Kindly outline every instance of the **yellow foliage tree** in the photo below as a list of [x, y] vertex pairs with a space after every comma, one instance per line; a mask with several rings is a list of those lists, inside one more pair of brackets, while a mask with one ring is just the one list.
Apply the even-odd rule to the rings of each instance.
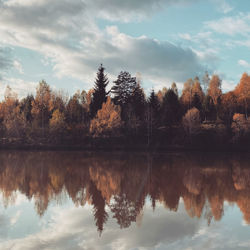
[[219, 97], [222, 95], [221, 86], [221, 81], [218, 75], [213, 75], [211, 80], [210, 81], [208, 90], [208, 94], [212, 99], [214, 104], [217, 105]]
[[190, 108], [191, 106], [192, 96], [192, 92], [193, 84], [194, 84], [192, 79], [188, 79], [184, 84], [182, 92], [181, 101], [181, 103]]
[[51, 131], [62, 132], [65, 128], [65, 117], [63, 113], [58, 109], [57, 109], [53, 112], [52, 116], [51, 120], [50, 118], [49, 124]]
[[21, 112], [18, 100], [17, 95], [8, 85], [7, 87], [4, 96], [4, 101], [1, 103], [0, 108], [0, 120], [2, 120], [4, 128], [5, 128], [8, 135], [11, 136], [19, 137], [19, 136], [23, 135], [24, 130], [25, 126], [25, 122], [24, 117], [21, 113]]
[[51, 90], [49, 86], [45, 81], [41, 81], [38, 86], [36, 91], [36, 95], [34, 100], [32, 103], [32, 110], [31, 112], [35, 122], [35, 125], [42, 128], [44, 133], [44, 128], [47, 127], [49, 120], [49, 119], [51, 112], [51, 104], [52, 94]]
[[198, 109], [196, 108], [191, 108], [193, 109], [189, 109], [183, 118], [182, 123], [184, 128], [187, 133], [187, 134], [191, 135], [195, 134], [199, 131], [200, 127], [201, 120], [200, 119], [200, 113]]
[[120, 106], [114, 105], [112, 102], [110, 97], [109, 96], [106, 102], [107, 103], [103, 103], [102, 108], [97, 113], [96, 117], [91, 121], [90, 128], [90, 133], [95, 137], [104, 136], [104, 137], [111, 134], [114, 136], [114, 135], [118, 135], [123, 122], [122, 123], [121, 116], [121, 110]]

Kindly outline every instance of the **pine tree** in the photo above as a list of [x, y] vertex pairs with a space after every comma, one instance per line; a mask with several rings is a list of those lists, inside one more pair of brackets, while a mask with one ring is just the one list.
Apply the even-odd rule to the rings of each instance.
[[150, 120], [152, 123], [152, 127], [159, 125], [159, 121], [160, 113], [159, 114], [160, 108], [160, 103], [158, 98], [153, 89], [150, 94], [150, 96], [148, 102], [149, 110]]
[[136, 86], [136, 78], [131, 76], [128, 72], [124, 71], [121, 71], [116, 81], [114, 81], [114, 84], [116, 84], [112, 87], [111, 92], [113, 95], [113, 100], [116, 105], [120, 105], [122, 108], [129, 102], [133, 92]]
[[104, 73], [105, 68], [104, 68], [102, 64], [101, 64], [98, 70], [97, 75], [95, 82], [94, 90], [92, 100], [90, 106], [90, 114], [91, 118], [95, 117], [95, 114], [96, 116], [98, 110], [102, 108], [102, 104], [106, 102], [108, 93], [106, 90], [106, 88], [109, 82], [107, 77]]
[[144, 117], [145, 109], [146, 100], [145, 99], [145, 95], [143, 90], [139, 84], [140, 83], [137, 83], [132, 93], [131, 100], [131, 102], [134, 114], [139, 120], [143, 121]]
[[163, 99], [162, 110], [162, 114], [163, 124], [171, 126], [177, 123], [180, 119], [180, 104], [178, 98], [178, 97], [172, 89], [169, 89], [165, 95]]

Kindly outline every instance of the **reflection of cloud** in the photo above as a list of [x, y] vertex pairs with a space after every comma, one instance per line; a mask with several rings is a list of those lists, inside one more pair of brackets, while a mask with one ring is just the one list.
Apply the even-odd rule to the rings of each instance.
[[14, 216], [10, 219], [10, 224], [12, 225], [16, 224], [21, 214], [21, 212], [19, 209]]
[[142, 225], [138, 228], [135, 223], [129, 229], [119, 230], [115, 220], [111, 219], [105, 227], [102, 237], [99, 237], [89, 208], [73, 208], [65, 209], [57, 208], [52, 211], [51, 221], [47, 228], [43, 228], [39, 233], [27, 236], [21, 239], [12, 239], [0, 244], [0, 249], [87, 249], [128, 249], [142, 247], [149, 249], [162, 245], [167, 245], [172, 242], [180, 240], [188, 236], [194, 235], [198, 228], [197, 220], [193, 220], [187, 216], [182, 205], [179, 213], [173, 213], [169, 212], [160, 204], [153, 214], [152, 208], [146, 208], [144, 214]]
[[[205, 221], [189, 218], [185, 211], [183, 202], [179, 204], [178, 212], [171, 212], [165, 209], [161, 204], [157, 203], [156, 209], [154, 213], [147, 202], [146, 205], [142, 222], [139, 228], [135, 223], [129, 228], [120, 230], [114, 219], [110, 216], [103, 233], [101, 237], [99, 237], [92, 214], [92, 208], [88, 204], [84, 207], [53, 207], [49, 209], [49, 214], [47, 218], [47, 223], [42, 224], [39, 232], [28, 235], [24, 234], [23, 238], [15, 239], [11, 239], [12, 235], [9, 235], [14, 219], [20, 216], [21, 210], [15, 212], [13, 218], [9, 219], [7, 215], [1, 215], [0, 220], [1, 228], [0, 235], [2, 239], [0, 243], [0, 249], [8, 250], [35, 249], [113, 249], [117, 250], [134, 249], [178, 249], [190, 249], [194, 250], [207, 249], [247, 249], [249, 246], [249, 241], [240, 238], [242, 227], [245, 231], [247, 226], [233, 227], [229, 226], [230, 220], [224, 223], [213, 223], [208, 227]], [[235, 206], [237, 214], [232, 210], [228, 211], [235, 215], [240, 216], [239, 210]], [[15, 221], [15, 225], [23, 223], [21, 219]], [[21, 230], [27, 226], [23, 224], [20, 226]], [[4, 242], [6, 238], [8, 232], [8, 239]], [[230, 239], [227, 238], [230, 234]]]

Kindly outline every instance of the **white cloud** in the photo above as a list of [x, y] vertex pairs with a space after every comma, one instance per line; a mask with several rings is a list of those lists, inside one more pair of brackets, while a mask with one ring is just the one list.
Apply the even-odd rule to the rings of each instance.
[[4, 95], [5, 90], [7, 85], [9, 85], [14, 92], [17, 93], [18, 97], [21, 98], [25, 97], [28, 94], [34, 94], [36, 90], [37, 84], [36, 82], [26, 81], [22, 79], [14, 78], [5, 78], [1, 81], [0, 82], [0, 99], [2, 99]]
[[232, 6], [225, 0], [213, 0], [214, 3], [217, 7], [218, 11], [222, 12], [222, 13], [226, 14], [230, 12], [234, 9], [233, 6]]
[[12, 226], [16, 224], [19, 219], [21, 214], [21, 210], [19, 210], [14, 214], [16, 215], [12, 216], [11, 220], [10, 218], [10, 223]]
[[235, 81], [223, 79], [222, 82], [222, 88], [223, 92], [225, 92], [232, 91], [237, 84], [238, 83], [233, 82]]
[[115, 21], [116, 20], [126, 22], [133, 20], [140, 20], [153, 14], [158, 11], [162, 11], [163, 9], [173, 5], [185, 5], [193, 3], [199, 0], [135, 0], [105, 0], [107, 1], [99, 0], [94, 0], [90, 1], [85, 1], [87, 4], [89, 9], [94, 9], [98, 17], [106, 19]]
[[[54, 74], [58, 77], [70, 76], [91, 84], [84, 87], [91, 87], [97, 67], [100, 63], [104, 63], [113, 78], [121, 70], [128, 70], [132, 73], [139, 71], [144, 77], [150, 80], [154, 78], [160, 78], [162, 82], [169, 80], [183, 81], [187, 78], [192, 77], [202, 71], [204, 71], [199, 58], [191, 49], [183, 48], [165, 41], [161, 42], [145, 37], [131, 37], [119, 32], [116, 27], [109, 27], [105, 30], [100, 30], [97, 26], [95, 22], [94, 16], [104, 16], [109, 19], [115, 18], [115, 15], [129, 19], [133, 17], [127, 17], [125, 13], [129, 13], [133, 16], [140, 9], [142, 15], [146, 15], [156, 8], [160, 8], [164, 5], [175, 4], [185, 4], [187, 2], [183, 0], [175, 1], [171, 0], [123, 1], [119, 1], [109, 0], [104, 2], [99, 0], [91, 1], [87, 1], [77, 0], [73, 2], [68, 0], [54, 0], [53, 2], [46, 0], [41, 0], [37, 1], [31, 0], [24, 1], [18, 0], [10, 0], [6, 1], [0, 1], [0, 36], [3, 42], [10, 46], [18, 46], [30, 49], [41, 53], [46, 58], [50, 58], [53, 66]], [[17, 68], [22, 69], [17, 64]]]
[[238, 59], [238, 63], [241, 67], [242, 66], [246, 68], [250, 68], [250, 64], [246, 61], [241, 59], [239, 61]]
[[23, 69], [21, 64], [18, 60], [14, 60], [13, 65], [16, 70], [21, 74], [24, 74]]
[[[71, 207], [67, 208], [55, 207], [50, 211], [51, 213], [48, 219], [50, 223], [45, 223], [38, 232], [15, 239], [10, 237], [4, 241], [0, 241], [0, 248], [17, 250], [22, 249], [111, 249], [116, 249], [120, 250], [127, 249], [159, 249], [161, 245], [163, 249], [170, 247], [172, 242], [179, 242], [180, 245], [182, 240], [192, 237], [196, 233], [199, 228], [199, 222], [189, 217], [186, 213], [183, 204], [180, 207], [178, 213], [171, 212], [166, 210], [163, 205], [158, 204], [155, 213], [148, 203], [144, 210], [144, 215], [142, 223], [139, 228], [135, 223], [128, 228], [120, 230], [115, 219], [110, 216], [109, 221], [105, 224], [103, 234], [99, 237], [93, 217], [91, 209], [87, 207], [79, 208]], [[10, 225], [5, 225], [4, 230], [8, 229]], [[10, 222], [6, 219], [6, 224]], [[22, 229], [26, 226], [22, 224]]]
[[209, 21], [205, 23], [206, 28], [211, 29], [216, 32], [232, 36], [235, 35], [241, 35], [245, 36], [249, 35], [250, 31], [250, 14], [241, 14], [236, 16], [224, 17], [218, 20]]

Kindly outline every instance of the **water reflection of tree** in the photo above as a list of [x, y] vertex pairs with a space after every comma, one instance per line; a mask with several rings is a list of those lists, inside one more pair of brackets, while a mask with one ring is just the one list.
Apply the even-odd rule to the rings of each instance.
[[130, 226], [131, 224], [131, 222], [136, 222], [137, 212], [136, 208], [135, 203], [127, 199], [126, 194], [122, 194], [120, 195], [115, 195], [114, 197], [114, 201], [110, 206], [111, 211], [113, 214], [113, 218], [115, 218], [120, 226], [120, 228], [126, 228]]
[[224, 202], [226, 201], [230, 204], [236, 203], [243, 214], [245, 221], [250, 224], [250, 182], [249, 155], [237, 155], [228, 157], [228, 155], [176, 154], [165, 155], [161, 154], [156, 155], [115, 153], [111, 154], [103, 153], [59, 152], [13, 152], [0, 152], [0, 189], [3, 197], [3, 201], [6, 206], [14, 202], [17, 190], [29, 199], [34, 199], [36, 211], [41, 216], [45, 213], [51, 201], [62, 202], [66, 194], [71, 198], [75, 205], [83, 206], [87, 203], [93, 206], [93, 211], [97, 229], [101, 234], [108, 219], [107, 206], [110, 206], [110, 217], [114, 217], [121, 228], [129, 227], [142, 213], [147, 197], [151, 199], [153, 209], [160, 201], [168, 210], [177, 211], [181, 199], [189, 216], [199, 218], [203, 216], [208, 220], [208, 225], [213, 219], [220, 220], [224, 213]]
[[93, 209], [94, 213], [94, 217], [96, 222], [97, 229], [100, 234], [100, 236], [103, 230], [103, 226], [106, 222], [108, 218], [108, 215], [106, 211], [105, 212], [105, 207], [106, 203], [99, 190], [98, 190], [93, 182], [91, 182], [90, 184], [89, 193], [90, 191], [90, 196], [92, 200]]

